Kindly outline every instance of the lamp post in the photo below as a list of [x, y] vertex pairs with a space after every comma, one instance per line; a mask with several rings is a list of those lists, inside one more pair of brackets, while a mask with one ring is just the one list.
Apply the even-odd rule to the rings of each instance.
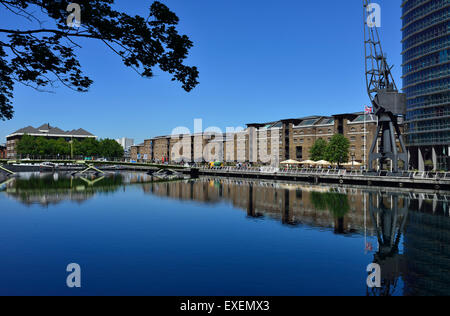
[[71, 142], [70, 140], [71, 148], [71, 158], [73, 161], [73, 136], [71, 136]]

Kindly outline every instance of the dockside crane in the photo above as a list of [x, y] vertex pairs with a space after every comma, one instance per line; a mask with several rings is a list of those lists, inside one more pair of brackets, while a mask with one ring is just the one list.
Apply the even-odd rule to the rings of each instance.
[[[372, 12], [376, 7], [367, 0], [363, 0], [364, 12], [364, 36], [365, 58], [365, 71], [367, 90], [373, 109], [373, 114], [377, 116], [378, 120], [377, 131], [370, 149], [369, 156], [369, 170], [374, 170], [374, 162], [381, 170], [386, 161], [391, 160], [393, 172], [399, 172], [399, 161], [403, 162], [402, 169], [408, 170], [408, 157], [405, 145], [401, 131], [399, 127], [399, 118], [406, 115], [406, 95], [398, 91], [395, 81], [391, 72], [392, 68], [388, 65], [386, 56], [383, 52], [379, 34], [377, 27], [380, 25], [374, 25]], [[381, 141], [378, 147], [378, 139], [381, 135]], [[399, 148], [397, 148], [397, 139], [399, 142]]]

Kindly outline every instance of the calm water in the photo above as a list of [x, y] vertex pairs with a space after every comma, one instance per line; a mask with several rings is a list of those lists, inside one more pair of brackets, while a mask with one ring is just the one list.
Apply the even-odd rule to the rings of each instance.
[[[69, 178], [63, 175], [25, 174], [0, 185], [0, 294], [79, 295], [305, 295], [419, 295], [450, 294], [450, 232], [449, 195], [415, 192], [379, 192], [374, 189], [359, 189], [207, 178], [166, 183], [150, 183], [151, 178], [145, 174], [127, 173], [96, 179]], [[366, 267], [373, 262], [379, 263], [383, 272], [383, 288], [374, 291], [366, 287]], [[77, 262], [82, 268], [82, 289], [66, 288], [66, 265]]]

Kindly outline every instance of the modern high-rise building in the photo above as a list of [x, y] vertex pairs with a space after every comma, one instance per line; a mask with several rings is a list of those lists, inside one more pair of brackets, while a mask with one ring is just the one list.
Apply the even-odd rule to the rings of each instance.
[[426, 169], [443, 170], [449, 170], [450, 166], [450, 24], [450, 0], [402, 0], [403, 37], [402, 41], [403, 69], [403, 89], [407, 96], [407, 111], [406, 122], [407, 127], [406, 138], [408, 150], [410, 157], [410, 168], [422, 170]]
[[116, 140], [123, 148], [127, 153], [134, 144], [134, 139], [131, 139], [129, 138], [124, 137]]

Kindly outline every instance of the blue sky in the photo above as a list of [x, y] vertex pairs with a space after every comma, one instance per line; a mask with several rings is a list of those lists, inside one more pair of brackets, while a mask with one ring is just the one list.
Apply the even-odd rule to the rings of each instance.
[[[144, 79], [122, 64], [120, 59], [99, 42], [84, 40], [78, 54], [85, 72], [95, 81], [88, 93], [81, 94], [62, 87], [51, 93], [41, 93], [16, 84], [14, 104], [16, 113], [13, 120], [0, 123], [0, 142], [4, 142], [6, 135], [22, 127], [30, 125], [37, 127], [46, 122], [64, 129], [84, 128], [103, 138], [131, 137], [140, 142], [147, 138], [170, 133], [174, 127], [185, 126], [192, 130], [194, 118], [203, 118], [203, 127], [216, 126], [224, 129], [229, 126], [243, 126], [248, 123], [314, 115], [325, 115], [359, 111], [369, 102], [365, 91], [362, 16], [362, 0], [322, 1], [281, 0], [275, 1], [237, 0], [219, 1], [203, 0], [161, 0], [180, 17], [180, 30], [189, 36], [195, 45], [190, 54], [187, 64], [199, 66], [200, 84], [192, 93], [186, 93], [178, 83], [170, 81], [166, 74], [160, 73], [154, 79]], [[382, 7], [382, 24], [381, 33], [384, 51], [388, 54], [389, 63], [395, 65], [394, 76], [401, 87], [401, 62], [401, 15], [400, 0], [376, 0]], [[116, 0], [117, 8], [132, 14], [147, 15], [151, 0]], [[4, 15], [0, 20], [0, 27], [13, 24], [20, 27], [21, 21]]]

